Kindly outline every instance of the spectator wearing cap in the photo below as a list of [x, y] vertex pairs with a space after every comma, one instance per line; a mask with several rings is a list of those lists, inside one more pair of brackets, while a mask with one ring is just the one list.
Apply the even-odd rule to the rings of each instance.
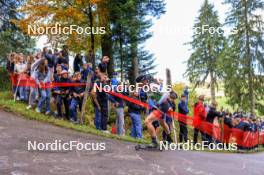
[[204, 101], [205, 97], [204, 95], [200, 95], [198, 99], [198, 101], [194, 106], [194, 117], [193, 121], [194, 127], [194, 144], [198, 143], [197, 142], [199, 132], [201, 133], [202, 141], [206, 141], [205, 133], [203, 131], [203, 125], [202, 127], [204, 120], [205, 122], [206, 115], [206, 111], [204, 105]]
[[181, 95], [181, 97], [180, 101], [178, 105], [179, 119], [179, 125], [180, 129], [179, 136], [180, 142], [187, 142], [188, 140], [188, 134], [187, 123], [186, 116], [189, 112], [188, 105], [188, 92], [186, 91], [185, 93]]
[[[68, 102], [70, 88], [68, 87], [70, 86], [60, 86], [55, 88], [55, 93], [57, 94], [56, 98], [57, 114], [58, 112], [57, 117], [61, 118], [63, 117], [62, 112], [62, 104], [64, 105], [65, 113], [65, 118], [69, 120], [69, 100]], [[69, 71], [63, 70], [60, 77], [56, 83], [60, 83], [61, 84], [66, 83], [70, 83], [70, 79], [68, 77], [68, 72]]]

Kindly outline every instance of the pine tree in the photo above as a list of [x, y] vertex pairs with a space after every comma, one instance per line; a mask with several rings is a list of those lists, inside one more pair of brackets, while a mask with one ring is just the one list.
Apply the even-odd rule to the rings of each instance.
[[[221, 72], [218, 65], [220, 61], [220, 56], [223, 50], [225, 41], [221, 27], [221, 25], [219, 21], [217, 12], [214, 10], [214, 6], [207, 1], [209, 0], [205, 0], [199, 12], [199, 16], [196, 20], [194, 27], [194, 33], [192, 42], [190, 42], [193, 52], [191, 56], [187, 62], [187, 69], [186, 74], [189, 78], [190, 82], [196, 84], [195, 86], [202, 84], [204, 84], [208, 77], [210, 80], [211, 101], [215, 101], [215, 94], [217, 83], [217, 78], [221, 77]], [[211, 28], [216, 30], [215, 31], [211, 30], [202, 30], [202, 28]], [[218, 31], [215, 29], [220, 29]]]
[[152, 26], [152, 22], [150, 19], [146, 19], [147, 16], [157, 17], [157, 18], [165, 12], [165, 3], [161, 0], [130, 0], [128, 1], [122, 0], [114, 3], [116, 4], [111, 6], [111, 8], [113, 11], [112, 15], [113, 19], [112, 22], [113, 26], [112, 35], [114, 39], [116, 48], [120, 48], [115, 52], [115, 62], [120, 68], [121, 77], [129, 79], [131, 83], [135, 83], [135, 78], [140, 74], [154, 73], [150, 71], [155, 68], [153, 55], [144, 50], [144, 42], [152, 36], [148, 29]]
[[13, 51], [19, 52], [28, 53], [33, 51], [35, 42], [28, 36], [22, 33], [20, 29], [11, 21], [14, 20], [18, 20], [22, 18], [21, 14], [20, 14], [15, 10], [23, 4], [23, 1], [9, 0], [0, 0], [0, 58], [4, 60], [1, 61], [5, 61], [4, 58], [6, 58], [7, 54]]
[[264, 42], [263, 27], [264, 29], [263, 20], [261, 16], [263, 14], [264, 4], [263, 0], [225, 0], [225, 3], [231, 6], [226, 22], [229, 27], [233, 27], [239, 30], [235, 33], [231, 34], [228, 42], [230, 46], [226, 52], [226, 57], [224, 63], [230, 63], [228, 64], [224, 64], [225, 69], [223, 69], [225, 72], [225, 85], [226, 93], [230, 98], [230, 102], [241, 105], [245, 109], [249, 109], [251, 113], [255, 113], [256, 106], [256, 102], [261, 99], [263, 99], [263, 70], [264, 66], [263, 62], [264, 56]]

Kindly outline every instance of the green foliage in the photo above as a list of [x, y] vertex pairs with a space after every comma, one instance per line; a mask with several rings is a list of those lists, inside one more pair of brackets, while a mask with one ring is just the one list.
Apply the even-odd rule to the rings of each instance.
[[222, 68], [224, 75], [225, 93], [229, 98], [229, 103], [234, 105], [236, 104], [246, 110], [253, 112], [256, 108], [255, 102], [263, 100], [264, 96], [263, 69], [264, 71], [264, 43], [263, 20], [259, 11], [263, 10], [264, 6], [263, 0], [225, 0], [225, 3], [231, 7], [226, 20], [227, 26], [238, 29], [238, 33], [231, 34], [228, 38], [228, 47], [225, 48], [225, 54], [223, 55]]
[[8, 73], [5, 68], [1, 68], [0, 66], [0, 91], [6, 91], [7, 89], [11, 89], [11, 86], [10, 77]]
[[5, 62], [8, 54], [11, 52], [22, 52], [26, 54], [32, 52], [35, 44], [35, 41], [28, 36], [22, 33], [19, 28], [16, 27], [12, 22], [12, 20], [17, 20], [21, 19], [21, 14], [20, 14], [13, 9], [16, 9], [22, 5], [24, 1], [8, 0], [4, 0], [0, 2], [0, 14], [1, 18], [0, 25], [0, 62]]
[[116, 71], [120, 73], [122, 78], [127, 79], [134, 83], [136, 76], [135, 72], [142, 74], [151, 74], [156, 73], [152, 71], [155, 67], [154, 63], [155, 59], [152, 54], [145, 50], [143, 46], [144, 42], [153, 35], [147, 30], [152, 26], [152, 17], [160, 17], [165, 11], [165, 5], [164, 0], [109, 0], [107, 4], [107, 9], [109, 10], [111, 27], [111, 33], [113, 41], [113, 56], [115, 60]]
[[[222, 52], [225, 43], [225, 39], [223, 35], [218, 32], [211, 33], [209, 30], [201, 30], [206, 26], [207, 29], [209, 28], [220, 29], [221, 25], [219, 21], [217, 12], [214, 10], [214, 6], [207, 1], [209, 0], [205, 0], [199, 12], [199, 15], [195, 23], [193, 28], [195, 32], [194, 33], [192, 42], [188, 43], [192, 46], [192, 53], [190, 57], [187, 62], [187, 68], [186, 73], [191, 83], [195, 83], [197, 87], [197, 85], [204, 84], [207, 78], [210, 77], [211, 94], [215, 94], [216, 79], [222, 77], [222, 74], [218, 66], [221, 58], [220, 56]], [[215, 99], [215, 95], [211, 98]], [[220, 32], [224, 32], [221, 29]]]

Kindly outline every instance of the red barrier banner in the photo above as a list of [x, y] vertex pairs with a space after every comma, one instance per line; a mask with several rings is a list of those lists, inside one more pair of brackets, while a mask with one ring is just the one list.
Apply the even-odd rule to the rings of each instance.
[[[245, 132], [239, 129], [235, 128], [231, 128], [224, 124], [222, 128], [218, 125], [214, 124], [204, 121], [198, 123], [194, 126], [193, 116], [187, 116], [173, 111], [169, 111], [166, 115], [174, 118], [178, 121], [186, 124], [194, 128], [198, 129], [206, 134], [210, 135], [214, 139], [220, 141], [224, 143], [236, 143], [239, 147], [250, 148], [257, 146], [259, 144], [264, 144], [264, 132]], [[35, 80], [28, 75], [24, 74], [16, 75], [18, 74], [14, 74], [9, 77], [13, 86], [18, 86], [38, 88], [47, 88], [62, 87], [85, 86], [87, 83], [58, 83], [54, 82], [46, 83], [41, 83], [37, 84]], [[111, 95], [122, 99], [131, 103], [133, 103], [145, 108], [148, 109], [150, 108], [149, 104], [145, 103], [141, 101], [124, 95], [120, 93], [117, 93], [113, 91], [104, 91]]]

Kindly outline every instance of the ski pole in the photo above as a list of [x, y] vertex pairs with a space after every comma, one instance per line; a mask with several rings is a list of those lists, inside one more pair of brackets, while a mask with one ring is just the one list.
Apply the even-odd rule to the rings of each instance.
[[19, 80], [17, 84], [14, 96], [14, 103], [16, 100], [16, 98], [19, 85], [22, 77], [20, 73], [19, 75]]

